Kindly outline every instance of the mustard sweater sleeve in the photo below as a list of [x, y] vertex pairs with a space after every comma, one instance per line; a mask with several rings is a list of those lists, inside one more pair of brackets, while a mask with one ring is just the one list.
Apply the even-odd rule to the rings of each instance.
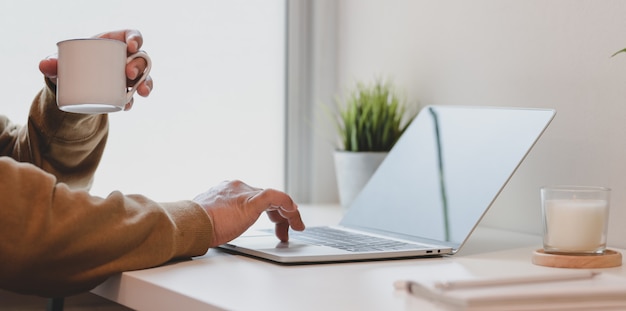
[[27, 126], [16, 126], [0, 115], [0, 288], [22, 293], [46, 296], [65, 296], [90, 289], [114, 274], [124, 271], [152, 267], [176, 258], [202, 255], [207, 251], [213, 229], [209, 216], [201, 207], [190, 201], [167, 203], [157, 203], [138, 195], [124, 195], [115, 191], [106, 198], [90, 196], [87, 191], [103, 152], [107, 136], [108, 124], [107, 115], [87, 115], [64, 113], [56, 108], [54, 86], [49, 84], [37, 96], [32, 103]]
[[202, 255], [207, 251], [212, 230], [212, 223], [207, 213], [195, 203], [187, 201], [160, 204], [138, 195], [125, 196], [115, 191], [106, 198], [93, 197], [83, 190], [72, 190], [65, 184], [56, 182], [55, 177], [30, 164], [17, 162], [7, 157], [0, 157], [0, 238], [0, 288], [22, 293], [46, 296], [64, 296], [91, 289], [112, 275], [120, 272], [157, 266], [175, 258]]
[[74, 188], [89, 189], [92, 179], [104, 151], [108, 134], [108, 118], [107, 114], [91, 115], [68, 113], [60, 111], [56, 106], [55, 87], [46, 79], [47, 85], [37, 95], [32, 104], [29, 114], [28, 125], [20, 127], [12, 124], [5, 118], [0, 118], [0, 155], [9, 156], [21, 162], [29, 162], [56, 176], [59, 182], [63, 182]]

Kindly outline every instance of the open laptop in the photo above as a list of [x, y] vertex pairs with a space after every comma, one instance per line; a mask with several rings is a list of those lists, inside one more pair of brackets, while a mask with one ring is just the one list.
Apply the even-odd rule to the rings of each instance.
[[[289, 242], [279, 242], [271, 230], [251, 232], [221, 246], [224, 250], [253, 256], [281, 263], [306, 263], [385, 259], [453, 254], [460, 249], [508, 181], [554, 117], [555, 111], [551, 109], [451, 106], [428, 106], [423, 108], [349, 207], [338, 226], [309, 227], [302, 233], [291, 231]], [[335, 240], [347, 231], [347, 246]], [[318, 236], [322, 234], [332, 242], [320, 242]], [[350, 245], [363, 240], [365, 246]]]

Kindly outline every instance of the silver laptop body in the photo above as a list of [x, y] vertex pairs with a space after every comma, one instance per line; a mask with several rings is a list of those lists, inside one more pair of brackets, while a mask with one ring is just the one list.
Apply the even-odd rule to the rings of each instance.
[[[250, 232], [220, 247], [229, 252], [244, 254], [281, 263], [306, 263], [385, 259], [454, 254], [464, 244], [510, 178], [555, 116], [555, 110], [549, 109], [454, 106], [428, 106], [423, 108], [349, 207], [348, 211], [337, 226], [306, 228], [305, 233], [325, 233], [336, 230], [347, 231], [350, 236], [347, 242], [361, 241], [355, 234], [367, 235], [364, 249], [357, 246], [344, 246], [339, 243], [329, 246], [296, 232], [291, 232], [289, 242], [279, 242], [271, 230]], [[387, 244], [380, 239], [391, 239]]]

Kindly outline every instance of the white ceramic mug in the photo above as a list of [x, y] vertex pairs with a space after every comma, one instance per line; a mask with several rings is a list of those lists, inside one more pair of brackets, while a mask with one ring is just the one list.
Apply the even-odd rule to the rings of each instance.
[[[117, 40], [96, 38], [87, 39], [75, 39], [58, 42], [57, 100], [58, 107], [64, 111], [76, 113], [93, 114], [108, 113], [123, 110], [124, 106], [132, 99], [138, 85], [145, 80], [151, 70], [151, 60], [143, 50], [127, 57], [127, 45], [123, 42]], [[132, 88], [127, 88], [127, 79], [125, 71], [127, 63], [138, 57], [144, 58], [147, 64], [146, 68]]]

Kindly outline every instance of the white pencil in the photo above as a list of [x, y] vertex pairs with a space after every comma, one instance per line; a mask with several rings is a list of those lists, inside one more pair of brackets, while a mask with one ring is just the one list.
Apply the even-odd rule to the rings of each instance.
[[508, 278], [486, 279], [469, 280], [449, 281], [435, 282], [433, 287], [443, 290], [447, 290], [463, 288], [467, 288], [491, 286], [510, 285], [530, 283], [552, 282], [563, 281], [586, 279], [592, 278], [601, 272], [587, 271], [575, 271], [577, 272], [566, 273], [526, 276]]
[[[585, 271], [570, 272], [572, 273], [554, 274], [516, 277], [512, 278], [482, 279], [474, 280], [442, 281], [433, 283], [434, 288], [441, 290], [447, 290], [482, 287], [508, 285], [564, 281], [590, 279], [599, 274], [601, 272]], [[433, 293], [421, 284], [413, 281], [398, 281], [394, 283], [394, 288], [402, 290], [406, 290], [412, 293], [419, 293], [423, 295], [428, 295]]]

